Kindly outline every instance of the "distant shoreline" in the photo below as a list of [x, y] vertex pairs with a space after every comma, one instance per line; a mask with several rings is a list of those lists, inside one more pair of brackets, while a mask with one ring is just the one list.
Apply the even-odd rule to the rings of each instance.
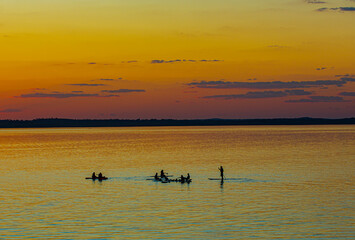
[[198, 119], [186, 120], [164, 119], [140, 119], [134, 120], [112, 119], [104, 120], [106, 119], [69, 119], [53, 118], [45, 119], [23, 120], [0, 120], [0, 128], [50, 128], [73, 127], [141, 127], [164, 126], [227, 126], [250, 125], [334, 125], [355, 124], [355, 118], [332, 119], [320, 118], [312, 118], [304, 117], [302, 118], [286, 118], [264, 119]]

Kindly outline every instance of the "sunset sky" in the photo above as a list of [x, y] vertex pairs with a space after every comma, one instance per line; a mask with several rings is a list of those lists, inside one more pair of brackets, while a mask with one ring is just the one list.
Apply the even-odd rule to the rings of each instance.
[[174, 1], [152, 0], [0, 0], [0, 119], [67, 118], [129, 118], [171, 118], [182, 119], [205, 118], [266, 118], [289, 117], [321, 117], [332, 118], [355, 117], [355, 0], [204, 0]]

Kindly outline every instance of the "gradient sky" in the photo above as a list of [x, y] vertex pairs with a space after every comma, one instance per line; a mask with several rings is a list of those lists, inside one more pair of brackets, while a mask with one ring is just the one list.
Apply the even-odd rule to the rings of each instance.
[[175, 118], [180, 119], [203, 118], [265, 118], [288, 117], [323, 117], [332, 118], [355, 117], [355, 0], [349, 0], [188, 0], [173, 1], [153, 0], [31, 0], [0, 0], [0, 119], [27, 119], [52, 117], [69, 118]]

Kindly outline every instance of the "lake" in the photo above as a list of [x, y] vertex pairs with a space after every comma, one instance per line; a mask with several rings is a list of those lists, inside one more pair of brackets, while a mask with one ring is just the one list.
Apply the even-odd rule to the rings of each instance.
[[[0, 239], [24, 239], [28, 238], [55, 239], [355, 239], [354, 208], [355, 125], [326, 125], [322, 126], [228, 126], [206, 127], [143, 127], [121, 128], [62, 128], [40, 129], [0, 129], [0, 211]], [[163, 169], [175, 178], [190, 173], [192, 180], [190, 184], [154, 182], [146, 179]], [[110, 178], [103, 182], [86, 180], [94, 171]], [[207, 179], [220, 177], [218, 168], [222, 165], [229, 180], [222, 182]]]

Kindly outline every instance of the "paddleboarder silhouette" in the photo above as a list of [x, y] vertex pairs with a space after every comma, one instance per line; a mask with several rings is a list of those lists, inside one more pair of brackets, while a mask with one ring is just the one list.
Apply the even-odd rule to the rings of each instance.
[[218, 168], [220, 171], [220, 173], [222, 181], [223, 181], [224, 177], [225, 179], [224, 175], [224, 171], [223, 166], [221, 166]]

